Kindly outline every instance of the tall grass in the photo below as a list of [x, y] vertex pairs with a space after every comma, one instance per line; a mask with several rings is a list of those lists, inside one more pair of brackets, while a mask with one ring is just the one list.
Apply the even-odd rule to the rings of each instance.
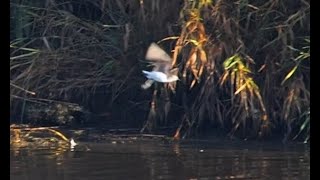
[[[85, 1], [78, 2], [68, 1], [61, 2], [53, 1], [41, 5], [11, 3], [11, 8], [15, 14], [11, 22], [11, 88], [12, 106], [22, 104], [17, 98], [27, 101], [30, 97], [72, 101], [76, 101], [82, 105], [95, 100], [98, 89], [103, 89], [109, 102], [106, 112], [116, 105], [123, 110], [111, 112], [120, 115], [140, 112], [129, 118], [137, 118], [143, 130], [153, 130], [160, 126], [174, 125], [176, 138], [191, 136], [207, 131], [221, 129], [231, 136], [246, 138], [269, 137], [279, 131], [284, 140], [302, 138], [308, 140], [310, 124], [310, 85], [309, 70], [310, 42], [309, 38], [310, 26], [310, 4], [306, 1], [209, 1], [205, 0], [191, 1], [158, 1], [127, 1], [123, 0]], [[147, 45], [154, 41], [158, 42], [172, 57], [174, 67], [179, 67], [180, 82], [166, 85], [157, 84], [153, 90], [145, 91], [139, 88], [144, 79], [139, 71], [145, 66], [142, 62]], [[141, 112], [146, 115], [141, 117]]]

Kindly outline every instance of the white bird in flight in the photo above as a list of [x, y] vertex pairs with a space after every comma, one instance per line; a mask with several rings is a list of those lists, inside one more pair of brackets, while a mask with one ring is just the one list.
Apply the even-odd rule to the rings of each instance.
[[147, 71], [143, 70], [144, 75], [149, 79], [141, 86], [144, 89], [148, 89], [153, 83], [155, 81], [163, 83], [175, 82], [176, 81], [180, 79], [177, 75], [178, 71], [178, 68], [176, 68], [172, 69], [172, 60], [170, 56], [162, 49], [155, 43], [152, 43], [149, 47], [146, 53], [145, 59], [150, 61], [149, 62], [155, 67], [151, 71]]

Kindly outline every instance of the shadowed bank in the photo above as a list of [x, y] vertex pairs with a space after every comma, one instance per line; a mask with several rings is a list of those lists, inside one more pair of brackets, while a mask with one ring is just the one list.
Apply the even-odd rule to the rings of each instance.
[[[167, 128], [165, 134], [178, 138], [215, 135], [242, 138], [275, 138], [279, 140], [296, 140], [308, 142], [310, 125], [310, 37], [310, 4], [306, 1], [255, 1], [251, 3], [244, 1], [124, 1], [34, 1], [27, 2], [10, 1], [10, 71], [11, 123], [28, 123], [40, 126], [48, 125], [81, 126], [91, 126], [113, 128], [136, 128], [144, 132], [158, 133], [159, 129]], [[158, 83], [145, 90], [140, 87], [146, 80], [141, 70], [152, 71], [145, 61], [146, 52], [151, 42], [156, 42], [168, 55], [171, 60], [171, 66], [176, 68], [180, 80], [173, 83]]]

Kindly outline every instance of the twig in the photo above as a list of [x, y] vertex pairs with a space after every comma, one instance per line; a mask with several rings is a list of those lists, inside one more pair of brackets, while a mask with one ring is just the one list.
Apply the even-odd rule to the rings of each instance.
[[25, 89], [10, 82], [10, 85], [14, 87], [23, 91], [32, 95], [36, 95], [36, 93], [31, 91], [25, 90]]

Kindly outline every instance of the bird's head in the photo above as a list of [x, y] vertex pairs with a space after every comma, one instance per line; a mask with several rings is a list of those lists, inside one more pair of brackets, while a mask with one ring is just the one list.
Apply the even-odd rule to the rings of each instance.
[[173, 75], [168, 78], [168, 82], [172, 82], [180, 80], [178, 76], [174, 75]]

